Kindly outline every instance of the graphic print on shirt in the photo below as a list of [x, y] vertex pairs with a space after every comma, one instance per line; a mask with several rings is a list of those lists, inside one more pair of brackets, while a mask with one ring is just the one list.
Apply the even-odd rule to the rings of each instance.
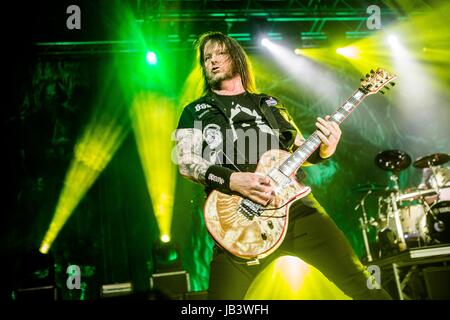
[[230, 114], [229, 123], [232, 131], [233, 143], [235, 143], [235, 154], [232, 156], [236, 164], [257, 164], [258, 160], [262, 153], [272, 148], [271, 146], [275, 145], [276, 137], [272, 129], [265, 121], [256, 109], [244, 107], [238, 103], [231, 102], [233, 106], [230, 110]]
[[[213, 164], [231, 165], [234, 170], [248, 170], [249, 167], [239, 165], [256, 165], [261, 154], [266, 151], [273, 148], [278, 148], [278, 140], [273, 130], [268, 124], [262, 115], [249, 102], [249, 107], [242, 106], [242, 104], [235, 101], [225, 101], [224, 106], [225, 112], [228, 113], [228, 128], [225, 129], [223, 126], [216, 123], [210, 123], [206, 125], [202, 131], [204, 145], [203, 154], [204, 159]], [[249, 101], [242, 101], [245, 103]]]
[[216, 124], [208, 124], [203, 130], [203, 138], [208, 146], [204, 156], [208, 155], [209, 161], [215, 164], [220, 163], [218, 156], [218, 152], [217, 148], [222, 145], [223, 139], [220, 126]]
[[[233, 133], [233, 139], [234, 143], [238, 138], [236, 131], [235, 124], [236, 123], [232, 120], [237, 117], [242, 113], [244, 113], [251, 117], [253, 117], [256, 125], [261, 132], [268, 134], [275, 135], [271, 128], [263, 121], [262, 117], [258, 114], [256, 110], [243, 107], [237, 103], [235, 107], [231, 108], [230, 113], [231, 113], [230, 120], [230, 125], [232, 129]], [[240, 123], [241, 129], [245, 130], [246, 127], [250, 127], [250, 124], [245, 122]]]

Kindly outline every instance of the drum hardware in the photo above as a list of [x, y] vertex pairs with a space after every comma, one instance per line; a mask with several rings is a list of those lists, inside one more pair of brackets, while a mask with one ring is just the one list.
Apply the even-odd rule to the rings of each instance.
[[422, 197], [434, 195], [438, 194], [438, 191], [434, 189], [430, 189], [422, 190], [419, 189], [416, 191], [404, 194], [398, 193], [396, 196], [396, 201], [399, 202], [404, 201], [409, 199], [413, 199], [418, 197]]
[[355, 186], [352, 190], [356, 192], [363, 193], [368, 192], [369, 190], [374, 194], [378, 194], [387, 195], [394, 191], [393, 189], [388, 189], [390, 188], [386, 185], [377, 184], [369, 183], [370, 184], [366, 184]]
[[387, 150], [383, 151], [376, 155], [375, 160], [376, 165], [383, 170], [390, 171], [397, 175], [401, 171], [409, 167], [411, 163], [411, 157], [405, 152], [398, 150]]
[[400, 215], [400, 211], [397, 205], [397, 196], [399, 188], [398, 179], [398, 175], [394, 172], [390, 177], [390, 178], [394, 183], [394, 189], [397, 191], [390, 194], [391, 203], [391, 207], [393, 211], [396, 231], [398, 236], [401, 243], [399, 245], [402, 252], [407, 246], [406, 241], [401, 222]]
[[399, 191], [398, 176], [401, 171], [409, 167], [411, 163], [411, 158], [406, 152], [399, 150], [387, 150], [381, 152], [376, 155], [375, 160], [376, 165], [383, 170], [391, 172], [390, 180], [392, 180], [394, 184], [394, 190], [390, 194], [391, 206], [393, 211], [395, 224], [395, 228], [400, 241], [400, 245], [401, 251], [407, 247], [403, 231], [400, 218], [400, 212], [397, 203], [396, 196]]
[[[424, 182], [416, 188], [401, 190], [399, 186], [399, 175], [401, 171], [406, 169], [412, 164], [411, 157], [406, 153], [399, 150], [386, 150], [376, 155], [375, 160], [376, 167], [391, 173], [389, 178], [391, 182], [390, 186], [379, 184], [371, 184], [359, 185], [352, 190], [365, 194], [355, 208], [355, 212], [361, 208], [362, 212], [359, 220], [368, 261], [373, 261], [373, 256], [369, 246], [368, 237], [369, 228], [374, 227], [377, 232], [377, 244], [379, 257], [386, 255], [397, 254], [409, 248], [440, 243], [450, 243], [450, 168], [436, 167], [450, 161], [450, 154], [442, 153], [433, 154], [419, 158], [413, 162], [414, 167], [423, 169], [423, 177], [427, 174], [427, 179], [422, 178]], [[368, 219], [365, 204], [366, 198], [372, 194], [378, 197], [378, 211], [376, 217]]]
[[437, 243], [450, 243], [450, 200], [450, 182], [450, 168], [438, 167], [450, 161], [450, 154], [444, 153], [436, 153], [421, 157], [415, 160], [413, 164], [416, 168], [423, 170], [422, 176], [423, 178], [422, 185], [429, 187], [427, 190], [418, 190], [423, 193], [419, 196], [424, 200], [423, 203], [426, 208], [425, 226], [426, 240], [428, 244]]
[[450, 161], [450, 154], [442, 153], [437, 153], [429, 155], [422, 157], [421, 157], [415, 160], [413, 164], [414, 167], [422, 169], [440, 165], [444, 164], [449, 161]]
[[[444, 199], [440, 199], [441, 193], [442, 195], [441, 189], [446, 186], [449, 180], [450, 174], [450, 169], [446, 168], [438, 168], [436, 167], [447, 163], [450, 159], [450, 155], [445, 153], [437, 153], [424, 156], [419, 158], [415, 160], [413, 164], [415, 168], [423, 169], [424, 174], [427, 168], [431, 174], [429, 177], [425, 178], [423, 182], [427, 185], [435, 190], [438, 197], [438, 201]], [[442, 178], [442, 181], [439, 179]]]
[[[390, 194], [393, 190], [388, 188], [388, 186], [384, 185], [375, 184], [369, 183], [370, 184], [359, 185], [353, 188], [353, 192], [354, 191], [361, 193], [365, 193], [362, 198], [353, 210], [357, 211], [360, 207], [362, 211], [362, 217], [359, 218], [360, 227], [361, 229], [363, 238], [368, 262], [373, 261], [373, 257], [371, 253], [368, 237], [369, 227], [373, 227], [378, 228], [380, 224], [376, 219], [372, 217], [369, 220], [368, 218], [365, 206], [365, 201], [367, 197], [371, 194], [377, 194], [386, 195]], [[380, 196], [379, 199], [383, 197]]]
[[372, 190], [368, 190], [367, 192], [362, 198], [358, 204], [354, 209], [356, 212], [360, 207], [362, 210], [362, 217], [359, 218], [360, 225], [362, 232], [365, 248], [368, 262], [372, 262], [373, 260], [371, 253], [367, 233], [368, 235], [369, 220], [368, 222], [365, 206], [365, 200], [372, 192]]

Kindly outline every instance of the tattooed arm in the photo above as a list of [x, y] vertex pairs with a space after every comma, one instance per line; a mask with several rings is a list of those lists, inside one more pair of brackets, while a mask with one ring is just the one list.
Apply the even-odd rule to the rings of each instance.
[[263, 180], [258, 174], [247, 172], [233, 172], [229, 169], [215, 165], [202, 158], [202, 134], [200, 130], [191, 128], [185, 128], [176, 130], [177, 150], [179, 170], [181, 175], [193, 181], [226, 193], [237, 192], [263, 205], [267, 204], [269, 200], [273, 199], [272, 190], [270, 186], [270, 181], [267, 177]]
[[177, 147], [177, 157], [180, 174], [188, 179], [201, 184], [205, 184], [205, 177], [207, 169], [213, 164], [204, 159], [202, 156], [202, 134], [201, 130], [193, 128], [184, 128], [182, 129], [177, 129], [176, 133]]
[[203, 138], [201, 130], [194, 128], [184, 128], [176, 130], [177, 150], [177, 158], [180, 174], [190, 180], [204, 185], [210, 190], [214, 189], [226, 193], [231, 193], [230, 185], [230, 181], [233, 171], [225, 167], [211, 163], [202, 157], [202, 150]]

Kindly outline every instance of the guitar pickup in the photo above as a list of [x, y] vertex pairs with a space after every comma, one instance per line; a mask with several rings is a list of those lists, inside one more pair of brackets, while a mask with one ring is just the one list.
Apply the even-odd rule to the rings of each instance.
[[261, 206], [248, 199], [243, 199], [240, 205], [241, 213], [242, 213], [250, 220], [252, 220], [254, 216], [260, 216], [262, 213]]

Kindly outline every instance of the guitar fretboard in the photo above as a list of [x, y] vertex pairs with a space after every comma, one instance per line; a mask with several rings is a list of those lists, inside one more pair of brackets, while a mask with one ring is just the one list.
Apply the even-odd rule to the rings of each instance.
[[[284, 163], [280, 165], [279, 170], [288, 177], [297, 170], [321, 144], [320, 136], [318, 136], [317, 130], [307, 138], [303, 143]], [[331, 120], [337, 123], [337, 124], [341, 124], [360, 103], [367, 95], [359, 88], [342, 106], [331, 115]]]

